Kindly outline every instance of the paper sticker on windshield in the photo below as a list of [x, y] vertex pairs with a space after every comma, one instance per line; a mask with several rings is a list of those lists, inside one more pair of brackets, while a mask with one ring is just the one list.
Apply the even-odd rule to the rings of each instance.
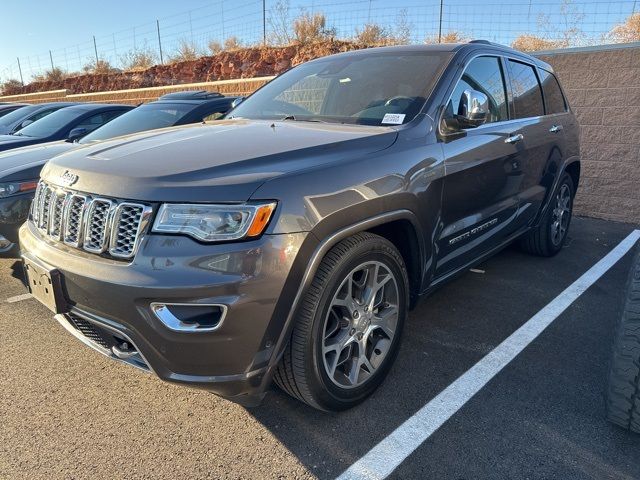
[[403, 123], [405, 116], [405, 114], [396, 114], [389, 113], [385, 114], [382, 120], [382, 124], [389, 124], [398, 125]]

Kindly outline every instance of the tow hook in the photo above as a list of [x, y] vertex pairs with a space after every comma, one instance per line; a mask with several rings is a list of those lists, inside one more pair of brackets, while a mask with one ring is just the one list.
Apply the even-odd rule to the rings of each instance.
[[130, 358], [134, 356], [138, 353], [136, 349], [131, 349], [131, 346], [127, 342], [123, 342], [117, 346], [112, 346], [112, 353], [117, 357], [124, 360]]

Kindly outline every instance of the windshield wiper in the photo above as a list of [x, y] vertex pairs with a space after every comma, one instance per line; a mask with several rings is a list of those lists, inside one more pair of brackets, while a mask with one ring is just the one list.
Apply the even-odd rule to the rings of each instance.
[[327, 121], [316, 118], [297, 118], [293, 115], [287, 115], [281, 119], [281, 121], [285, 121], [289, 120], [294, 121], [310, 122], [319, 123], [333, 123], [331, 122], [327, 122]]

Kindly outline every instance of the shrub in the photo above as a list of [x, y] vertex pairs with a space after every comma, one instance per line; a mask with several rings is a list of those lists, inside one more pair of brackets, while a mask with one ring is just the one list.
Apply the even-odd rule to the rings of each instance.
[[336, 33], [335, 29], [326, 28], [326, 18], [324, 14], [320, 13], [310, 14], [304, 11], [299, 17], [294, 20], [293, 27], [294, 37], [296, 42], [303, 44], [314, 43], [329, 40], [334, 37]]
[[236, 36], [232, 36], [227, 38], [224, 42], [224, 50], [228, 51], [232, 51], [237, 50], [242, 48], [242, 43]]
[[211, 40], [208, 44], [208, 46], [209, 50], [212, 55], [216, 55], [220, 53], [223, 49], [223, 47], [221, 43], [215, 40]]
[[354, 40], [356, 43], [369, 46], [374, 45], [383, 45], [388, 44], [391, 36], [384, 27], [377, 24], [368, 23], [370, 24], [365, 24], [362, 30], [356, 29], [356, 34]]
[[83, 68], [83, 72], [93, 74], [106, 74], [113, 73], [118, 71], [118, 69], [113, 67], [108, 61], [104, 60], [99, 60], [97, 61], [92, 61], [87, 64]]
[[512, 42], [511, 46], [515, 49], [526, 52], [554, 49], [562, 46], [560, 42], [546, 39], [532, 35], [524, 34], [519, 36]]
[[146, 47], [132, 50], [120, 56], [120, 60], [123, 70], [128, 71], [140, 71], [148, 69], [157, 63], [157, 57], [151, 50]]
[[174, 55], [169, 58], [170, 63], [174, 63], [187, 61], [191, 61], [195, 60], [201, 56], [197, 46], [194, 42], [182, 39], [179, 43], [178, 49]]
[[21, 92], [23, 84], [19, 80], [15, 79], [8, 79], [0, 84], [0, 90], [3, 95], [7, 95], [18, 94]]
[[469, 39], [465, 37], [460, 33], [456, 31], [451, 31], [447, 32], [443, 32], [439, 43], [438, 35], [431, 36], [426, 38], [425, 41], [426, 44], [449, 43], [463, 43], [468, 42]]
[[607, 35], [607, 39], [616, 43], [623, 43], [636, 42], [640, 41], [640, 13], [635, 13], [628, 17], [624, 23], [615, 26]]

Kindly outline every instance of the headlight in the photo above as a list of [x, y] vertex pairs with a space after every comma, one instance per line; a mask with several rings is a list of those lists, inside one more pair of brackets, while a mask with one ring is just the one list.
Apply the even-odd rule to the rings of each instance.
[[36, 179], [31, 181], [27, 181], [11, 183], [0, 183], [0, 198], [5, 198], [10, 196], [28, 192], [37, 190], [37, 183]]
[[207, 242], [226, 241], [258, 236], [263, 232], [276, 206], [275, 203], [232, 205], [171, 204], [163, 204], [159, 211], [153, 227], [153, 232], [166, 233], [177, 233], [191, 236], [196, 239]]

